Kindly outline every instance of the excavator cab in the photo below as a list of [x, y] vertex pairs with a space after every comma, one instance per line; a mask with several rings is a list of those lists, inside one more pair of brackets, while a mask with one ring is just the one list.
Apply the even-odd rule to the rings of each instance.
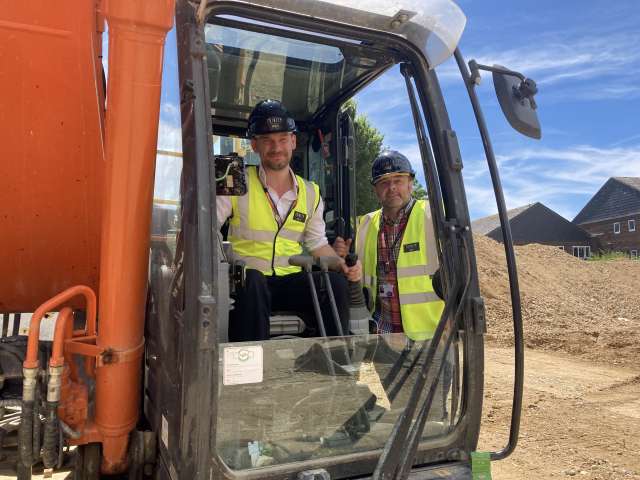
[[[174, 204], [174, 225], [153, 235], [166, 240], [152, 257], [146, 339], [145, 415], [157, 435], [160, 478], [291, 478], [312, 479], [367, 478], [375, 472], [421, 471], [420, 478], [471, 478], [470, 455], [477, 445], [482, 401], [484, 323], [456, 136], [448, 121], [435, 67], [453, 53], [466, 19], [453, 2], [407, 2], [407, 9], [383, 6], [361, 10], [357, 2], [210, 2], [199, 9], [178, 1], [175, 33], [168, 36], [153, 211], [162, 211]], [[384, 93], [394, 93], [405, 127], [404, 147], [412, 152], [425, 178], [447, 305], [433, 338], [411, 339], [402, 334], [374, 334], [351, 318], [351, 331], [343, 337], [300, 337], [303, 327], [289, 316], [285, 323], [272, 322], [272, 341], [228, 343], [227, 329], [235, 285], [242, 281], [242, 267], [233, 264], [216, 219], [215, 198], [237, 183], [225, 166], [237, 155], [246, 166], [259, 163], [246, 135], [248, 116], [256, 103], [267, 98], [281, 101], [295, 117], [298, 144], [290, 163], [295, 173], [318, 184], [325, 204], [324, 216], [328, 238], [355, 236], [358, 212], [356, 186], [363, 181], [359, 162], [371, 162], [373, 158], [358, 158], [355, 104], [372, 111], [377, 106], [357, 103], [362, 94], [379, 90], [379, 108], [386, 108]], [[170, 265], [153, 262], [167, 249], [174, 260]]]
[[[0, 33], [14, 53], [5, 55], [11, 74], [0, 79], [8, 91], [21, 84], [19, 95], [5, 96], [0, 124], [7, 130], [11, 162], [3, 179], [3, 263], [8, 271], [0, 283], [0, 305], [3, 323], [0, 347], [0, 446], [12, 446], [19, 480], [30, 480], [33, 467], [43, 465], [47, 474], [64, 464], [67, 446], [75, 446], [73, 476], [81, 480], [126, 473], [129, 478], [188, 479], [239, 479], [472, 478], [472, 457], [477, 447], [482, 412], [485, 326], [458, 143], [438, 81], [439, 64], [454, 56], [476, 115], [496, 192], [512, 289], [516, 356], [516, 370], [511, 430], [506, 448], [476, 458], [498, 460], [512, 453], [517, 441], [522, 392], [522, 327], [516, 271], [509, 226], [491, 145], [475, 92], [482, 71], [492, 71], [497, 95], [509, 122], [523, 134], [539, 138], [533, 81], [503, 67], [466, 63], [457, 45], [467, 20], [451, 0], [370, 1], [365, 8], [359, 0], [176, 0], [158, 0], [146, 7], [124, 0], [62, 6], [56, 11], [25, 3], [1, 14]], [[258, 101], [269, 98], [282, 101], [298, 123], [297, 144], [291, 165], [296, 173], [320, 185], [328, 239], [357, 236], [358, 217], [373, 208], [364, 201], [372, 153], [384, 142], [367, 136], [361, 113], [387, 111], [379, 130], [402, 124], [402, 135], [384, 140], [410, 157], [424, 182], [442, 287], [443, 311], [434, 331], [418, 337], [369, 330], [368, 310], [354, 296], [348, 332], [334, 337], [303, 335], [305, 318], [278, 312], [268, 341], [229, 342], [228, 327], [236, 289], [243, 284], [244, 266], [234, 258], [216, 217], [217, 195], [242, 194], [242, 169], [259, 162], [246, 135], [248, 115]], [[109, 26], [109, 71], [103, 73], [101, 40], [105, 21]], [[30, 178], [37, 189], [15, 189]]]

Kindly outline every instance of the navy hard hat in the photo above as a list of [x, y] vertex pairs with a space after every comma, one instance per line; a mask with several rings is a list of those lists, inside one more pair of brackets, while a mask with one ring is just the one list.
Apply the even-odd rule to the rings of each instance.
[[250, 139], [257, 135], [282, 132], [296, 132], [296, 125], [294, 119], [280, 101], [269, 99], [259, 101], [255, 106], [249, 117], [247, 134]]
[[395, 174], [409, 174], [412, 178], [415, 177], [415, 173], [408, 159], [402, 153], [392, 150], [385, 150], [376, 157], [372, 165], [371, 183], [374, 184], [384, 176]]

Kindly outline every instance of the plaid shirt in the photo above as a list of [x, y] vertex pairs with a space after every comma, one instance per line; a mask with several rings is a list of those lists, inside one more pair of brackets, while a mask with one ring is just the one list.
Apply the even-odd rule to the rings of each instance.
[[[396, 333], [403, 332], [397, 280], [397, 262], [399, 255], [402, 238], [411, 211], [416, 200], [412, 198], [401, 210], [396, 219], [389, 219], [381, 214], [379, 233], [377, 243], [378, 260], [377, 267], [377, 284], [376, 307], [373, 318], [377, 323], [377, 333]], [[387, 296], [381, 295], [381, 291], [386, 285]], [[392, 286], [392, 292], [389, 292], [389, 286]]]

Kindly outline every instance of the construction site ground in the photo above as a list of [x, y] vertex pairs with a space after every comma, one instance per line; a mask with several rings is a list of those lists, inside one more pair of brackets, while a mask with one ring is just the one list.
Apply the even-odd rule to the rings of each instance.
[[[525, 384], [519, 444], [515, 452], [505, 460], [492, 464], [493, 478], [510, 480], [576, 477], [592, 479], [640, 479], [640, 262], [631, 260], [586, 261], [575, 258], [554, 247], [535, 245], [516, 247], [523, 309], [525, 345]], [[487, 308], [487, 334], [485, 397], [480, 450], [502, 449], [508, 439], [513, 380], [513, 341], [508, 283], [503, 245], [484, 237], [475, 237], [481, 288]]]
[[[523, 309], [525, 344], [525, 384], [521, 426], [518, 447], [508, 459], [492, 464], [493, 478], [505, 480], [533, 480], [570, 477], [606, 480], [640, 479], [640, 276], [640, 260], [585, 261], [575, 258], [554, 247], [529, 245], [516, 248]], [[503, 246], [485, 237], [475, 237], [475, 243], [481, 287], [487, 310], [487, 332], [485, 394], [479, 450], [489, 451], [503, 448], [508, 437], [513, 391], [513, 339], [511, 319], [511, 307]], [[56, 474], [53, 478], [64, 478], [67, 474]]]

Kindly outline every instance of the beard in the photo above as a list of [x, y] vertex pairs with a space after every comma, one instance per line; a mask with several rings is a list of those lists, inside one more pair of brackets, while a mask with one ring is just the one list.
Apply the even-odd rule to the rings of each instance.
[[262, 160], [263, 167], [267, 168], [271, 170], [279, 171], [289, 167], [290, 160], [284, 153], [273, 157], [268, 156]]

